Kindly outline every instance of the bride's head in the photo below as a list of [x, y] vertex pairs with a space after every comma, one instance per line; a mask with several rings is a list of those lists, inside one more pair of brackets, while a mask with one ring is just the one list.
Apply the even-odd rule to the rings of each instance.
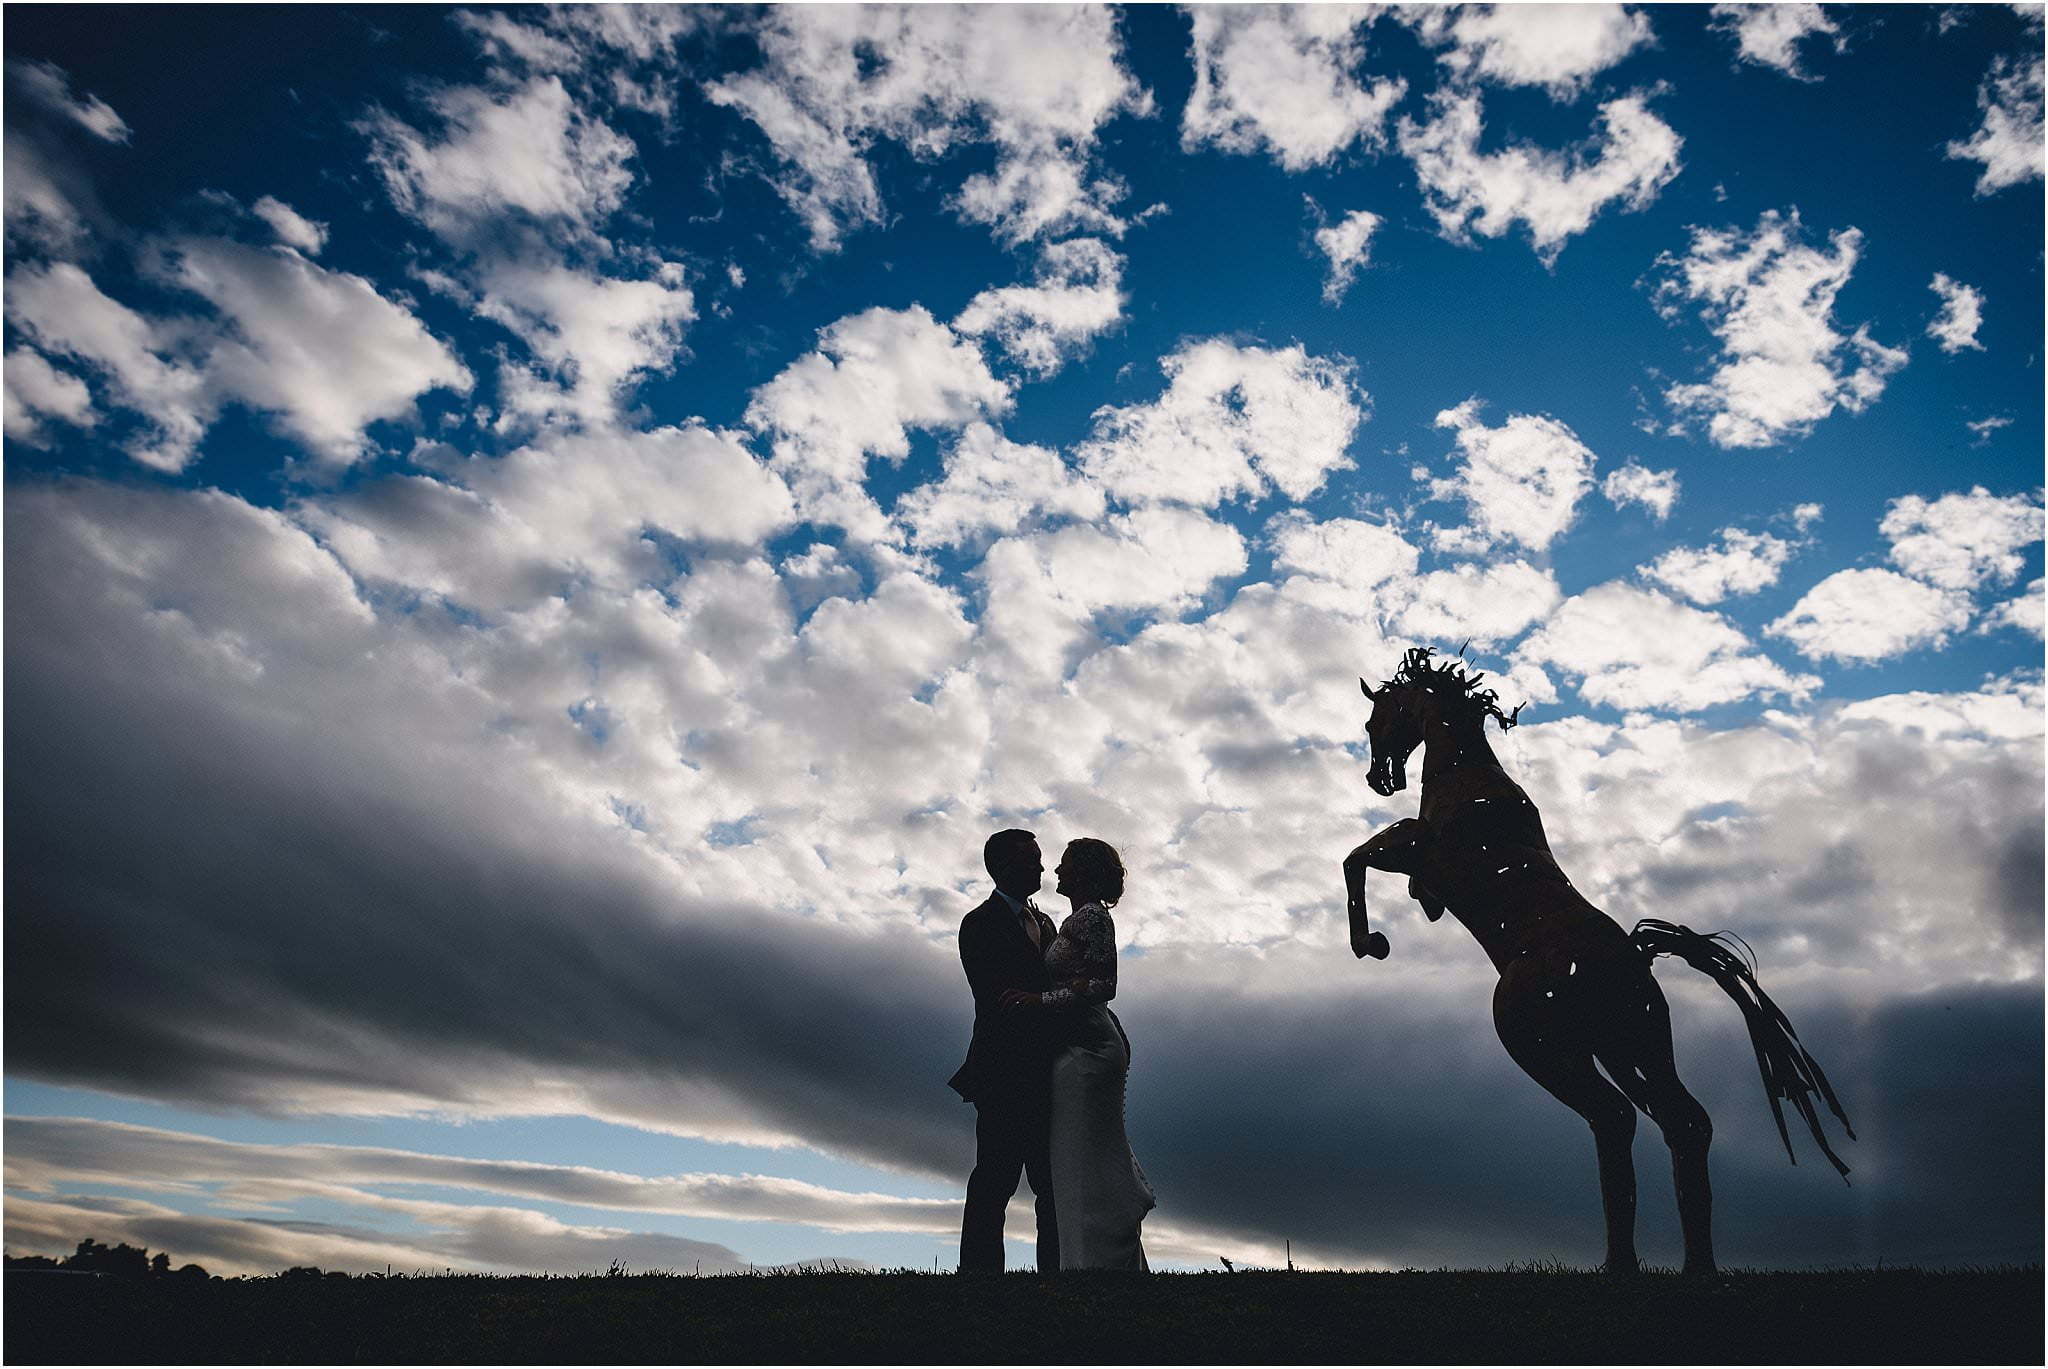
[[1124, 891], [1125, 871], [1117, 851], [1106, 842], [1093, 838], [1078, 838], [1069, 843], [1055, 872], [1058, 878], [1056, 892], [1067, 897], [1077, 906], [1091, 901], [1114, 907]]

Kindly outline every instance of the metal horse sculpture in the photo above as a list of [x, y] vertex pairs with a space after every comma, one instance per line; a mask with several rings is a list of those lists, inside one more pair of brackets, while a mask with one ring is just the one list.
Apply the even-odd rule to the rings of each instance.
[[1595, 1136], [1606, 1225], [1606, 1269], [1634, 1273], [1635, 1179], [1631, 1151], [1637, 1107], [1658, 1125], [1671, 1152], [1688, 1274], [1714, 1271], [1708, 1162], [1712, 1123], [1676, 1073], [1667, 1004], [1650, 971], [1654, 957], [1671, 953], [1713, 977], [1743, 1009], [1778, 1130], [1792, 1153], [1780, 1101], [1791, 1101], [1845, 1181], [1849, 1168], [1829, 1149], [1813, 1103], [1816, 1094], [1854, 1138], [1829, 1081], [1757, 981], [1733, 934], [1704, 936], [1670, 923], [1645, 919], [1629, 934], [1575, 890], [1551, 854], [1536, 807], [1501, 766], [1484, 736], [1489, 717], [1508, 729], [1518, 720], [1456, 663], [1433, 664], [1430, 648], [1415, 648], [1378, 691], [1359, 681], [1373, 708], [1367, 727], [1371, 750], [1370, 787], [1385, 797], [1404, 789], [1406, 760], [1420, 744], [1424, 749], [1419, 817], [1397, 821], [1349, 854], [1343, 863], [1353, 952], [1384, 960], [1388, 940], [1368, 928], [1363, 877], [1368, 868], [1409, 875], [1409, 891], [1432, 922], [1448, 911], [1478, 939], [1500, 975], [1492, 1003], [1497, 1032], [1510, 1055], [1537, 1083], [1584, 1118]]

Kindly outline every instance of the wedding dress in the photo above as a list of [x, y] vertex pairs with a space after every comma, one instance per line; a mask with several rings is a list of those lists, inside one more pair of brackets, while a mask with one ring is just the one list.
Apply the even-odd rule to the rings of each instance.
[[1052, 1073], [1050, 1151], [1061, 1268], [1148, 1269], [1140, 1235], [1142, 1221], [1156, 1199], [1127, 1141], [1124, 1112], [1130, 1046], [1117, 1019], [1107, 1006], [1116, 989], [1115, 925], [1103, 903], [1084, 903], [1065, 920], [1045, 957], [1055, 987], [1044, 995], [1044, 1004], [1067, 1017], [1067, 1044], [1055, 1058]]

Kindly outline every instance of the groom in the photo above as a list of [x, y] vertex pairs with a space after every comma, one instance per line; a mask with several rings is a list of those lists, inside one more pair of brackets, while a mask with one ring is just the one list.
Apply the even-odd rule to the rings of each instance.
[[1005, 1210], [1024, 1172], [1035, 1196], [1038, 1270], [1057, 1271], [1059, 1246], [1050, 1178], [1049, 1133], [1050, 1073], [1055, 1046], [1043, 1016], [1001, 1008], [998, 1001], [1007, 989], [1043, 992], [1052, 987], [1042, 957], [1056, 934], [1052, 921], [1029, 900], [1042, 885], [1043, 863], [1034, 834], [1014, 828], [993, 834], [984, 845], [984, 863], [997, 888], [989, 899], [966, 915], [959, 933], [960, 954], [976, 1006], [969, 1056], [949, 1084], [976, 1107], [977, 1161], [968, 1182], [958, 1267], [964, 1273], [1003, 1271]]

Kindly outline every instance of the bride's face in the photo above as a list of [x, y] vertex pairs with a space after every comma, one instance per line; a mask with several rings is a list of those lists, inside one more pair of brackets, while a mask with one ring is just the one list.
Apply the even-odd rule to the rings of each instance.
[[1060, 896], [1071, 896], [1072, 890], [1070, 886], [1070, 866], [1069, 859], [1064, 855], [1055, 870], [1056, 882], [1055, 893]]

